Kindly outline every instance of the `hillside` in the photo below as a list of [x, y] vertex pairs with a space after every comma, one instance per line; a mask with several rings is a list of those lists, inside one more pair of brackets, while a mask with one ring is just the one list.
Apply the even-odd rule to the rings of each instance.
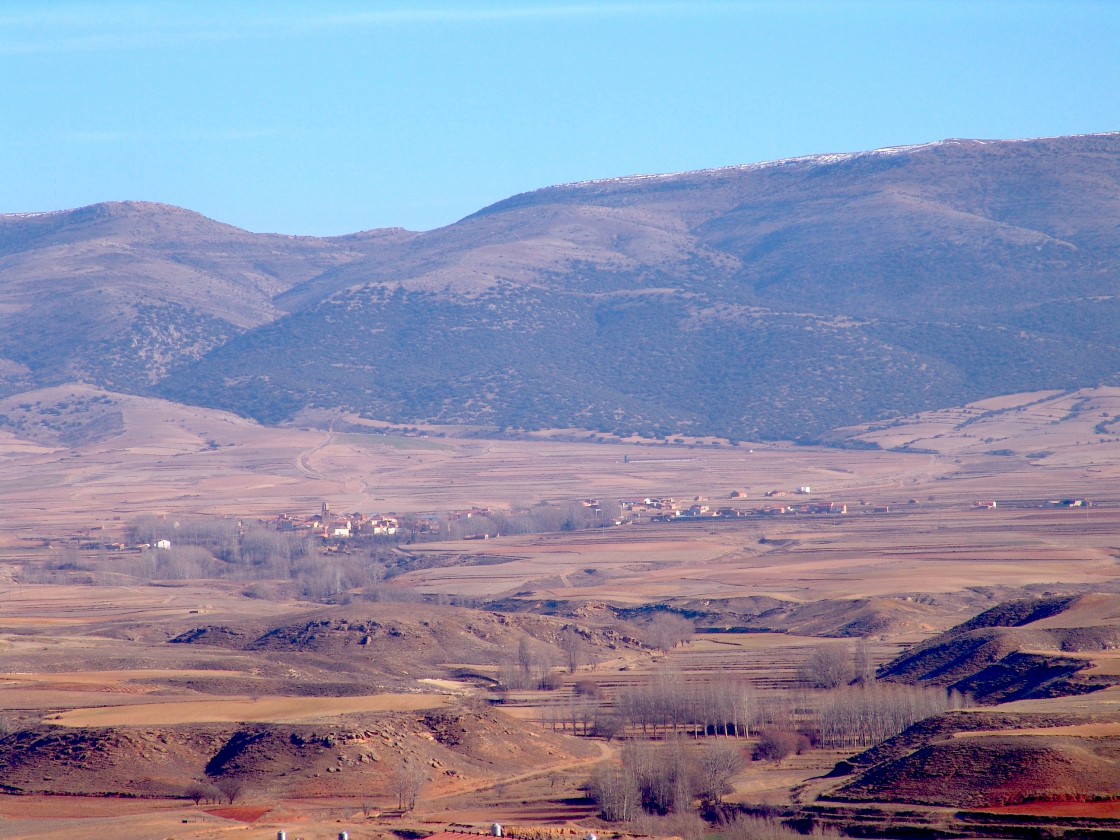
[[1120, 423], [1120, 387], [1104, 387], [1069, 391], [1043, 391], [1002, 396], [965, 405], [925, 412], [884, 422], [834, 430], [826, 440], [846, 446], [932, 452], [956, 455], [979, 455], [1020, 456], [1035, 462], [1058, 462], [1070, 456], [1072, 450], [1087, 444], [1107, 444], [1115, 442]]
[[930, 639], [887, 664], [880, 675], [883, 680], [942, 686], [968, 695], [981, 703], [1000, 703], [1015, 700], [1074, 695], [1098, 690], [1120, 682], [1120, 677], [1111, 673], [1093, 674], [1094, 656], [1106, 656], [1120, 645], [1120, 597], [1104, 593], [1075, 596], [1058, 596], [1012, 601], [986, 611], [968, 621]]
[[556, 761], [556, 757], [589, 758], [598, 754], [592, 745], [487, 711], [460, 709], [412, 715], [347, 716], [344, 720], [316, 725], [253, 724], [233, 727], [217, 725], [62, 729], [47, 727], [17, 731], [0, 737], [0, 792], [25, 794], [42, 792], [67, 795], [183, 797], [192, 785], [205, 784], [209, 796], [221, 796], [212, 789], [234, 781], [239, 791], [250, 797], [331, 796], [393, 798], [391, 775], [403, 759], [412, 758], [425, 769], [426, 791], [436, 794], [488, 782], [512, 768], [528, 770]]
[[268, 322], [282, 313], [272, 299], [295, 285], [362, 256], [386, 241], [409, 236], [404, 231], [377, 231], [332, 239], [254, 234], [176, 207], [144, 202], [112, 202], [68, 211], [0, 216], [0, 394], [76, 380], [124, 391], [142, 392], [187, 359], [197, 359], [233, 336]]
[[957, 712], [922, 721], [889, 740], [841, 765], [838, 771], [854, 769], [855, 774], [823, 798], [851, 802], [887, 802], [958, 807], [985, 807], [1015, 805], [1028, 802], [1109, 800], [1120, 795], [1120, 779], [1115, 772], [1120, 755], [1120, 727], [1113, 718], [1103, 719], [1051, 716]]
[[[811, 437], [848, 422], [962, 403], [999, 393], [1114, 383], [1120, 356], [1110, 325], [1115, 319], [1120, 135], [1017, 143], [955, 141], [889, 152], [815, 157], [772, 165], [555, 187], [501, 202], [448, 228], [419, 235], [396, 249], [311, 280], [283, 297], [297, 312], [235, 340], [166, 384], [169, 394], [281, 419], [302, 405], [342, 405], [374, 416], [519, 427], [564, 426], [648, 433], [705, 432], [738, 438]], [[265, 359], [279, 362], [262, 375]]]
[[[999, 394], [1120, 384], [1120, 344], [1114, 332], [1120, 289], [1120, 133], [1023, 141], [957, 140], [853, 154], [833, 154], [675, 175], [638, 176], [546, 188], [507, 199], [445, 228], [418, 234], [384, 231], [326, 240], [250, 234], [161, 205], [123, 204], [0, 220], [0, 379], [7, 393], [73, 379], [232, 411], [268, 422], [284, 421], [307, 407], [340, 408], [391, 422], [433, 422], [530, 429], [564, 427], [648, 434], [701, 433], [733, 438], [819, 438], [831, 428], [963, 404]], [[63, 294], [43, 296], [46, 282]]]
[[366, 679], [374, 677], [386, 683], [406, 679], [456, 676], [463, 667], [469, 675], [489, 671], [492, 678], [498, 677], [499, 667], [516, 663], [520, 645], [537, 661], [551, 664], [564, 663], [563, 635], [568, 629], [578, 634], [578, 646], [590, 662], [642, 647], [638, 641], [617, 632], [536, 615], [511, 615], [427, 604], [379, 604], [328, 608], [277, 626], [261, 626], [258, 622], [193, 626], [168, 640], [173, 644], [195, 645], [264, 653], [273, 659], [305, 665], [314, 663], [339, 677], [357, 674]]
[[687, 618], [699, 628], [715, 632], [758, 632], [841, 638], [881, 636], [928, 631], [952, 624], [951, 616], [959, 613], [966, 598], [927, 599], [930, 603], [919, 603], [902, 596], [890, 598], [823, 599], [801, 602], [760, 595], [737, 598], [675, 598], [636, 608], [621, 607], [584, 601], [534, 600], [514, 597], [494, 600], [488, 603], [491, 608], [513, 613], [519, 612], [576, 617], [595, 615], [610, 619], [641, 623], [666, 610]]

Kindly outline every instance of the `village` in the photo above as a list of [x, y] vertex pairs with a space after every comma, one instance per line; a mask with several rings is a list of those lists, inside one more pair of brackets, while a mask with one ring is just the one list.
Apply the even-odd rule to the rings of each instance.
[[[324, 499], [316, 513], [281, 513], [270, 519], [236, 523], [239, 532], [260, 528], [312, 539], [324, 553], [348, 553], [351, 547], [369, 542], [395, 545], [446, 540], [490, 540], [506, 535], [606, 528], [789, 517], [849, 515], [847, 502], [804, 499], [814, 493], [811, 486], [803, 485], [791, 490], [772, 489], [760, 494], [765, 503], [748, 504], [747, 491], [733, 490], [716, 503], [701, 494], [682, 501], [668, 496], [644, 496], [614, 500], [586, 498], [567, 504], [542, 504], [524, 511], [474, 507], [462, 510], [416, 513], [336, 513]], [[117, 552], [169, 551], [175, 542], [172, 534], [148, 541], [132, 539], [117, 526], [86, 527], [81, 533], [59, 538], [42, 538], [44, 548], [66, 547]], [[1016, 500], [1014, 507], [1081, 509], [1093, 507], [1093, 502], [1083, 498]], [[854, 506], [855, 515], [886, 515], [901, 507], [910, 509], [923, 503], [914, 497], [896, 505], [860, 499]], [[982, 499], [971, 502], [972, 511], [996, 511], [1000, 505], [995, 499]]]
[[[476, 507], [467, 510], [412, 515], [345, 513], [333, 513], [325, 500], [319, 512], [311, 515], [281, 514], [266, 524], [277, 531], [303, 533], [320, 540], [330, 549], [338, 550], [344, 542], [371, 537], [393, 537], [402, 542], [457, 538], [467, 540], [490, 539], [501, 536], [500, 524], [510, 521], [511, 512]], [[707, 496], [695, 496], [685, 503], [670, 497], [647, 497], [613, 500], [586, 498], [571, 506], [559, 530], [618, 527], [689, 521], [789, 515], [835, 515], [848, 513], [848, 505], [836, 502], [808, 502], [800, 504], [768, 504], [756, 507], [711, 504]], [[769, 498], [791, 495], [785, 491], [775, 490], [764, 494]], [[811, 487], [803, 486], [791, 493], [802, 495], [811, 493]], [[734, 490], [727, 499], [744, 499], [745, 493]], [[875, 506], [876, 512], [889, 512], [889, 506]]]

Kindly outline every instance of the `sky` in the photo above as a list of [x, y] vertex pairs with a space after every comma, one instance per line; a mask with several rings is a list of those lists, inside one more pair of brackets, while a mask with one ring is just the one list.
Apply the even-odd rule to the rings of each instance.
[[58, 2], [0, 0], [0, 213], [50, 211], [112, 200], [146, 200], [174, 204], [252, 231], [331, 236], [379, 227], [436, 229], [515, 193], [573, 181], [734, 165], [818, 153], [855, 151], [951, 138], [1017, 138], [1120, 131], [1120, 2], [1116, 0], [697, 0], [681, 2], [475, 0], [395, 2], [206, 2]]

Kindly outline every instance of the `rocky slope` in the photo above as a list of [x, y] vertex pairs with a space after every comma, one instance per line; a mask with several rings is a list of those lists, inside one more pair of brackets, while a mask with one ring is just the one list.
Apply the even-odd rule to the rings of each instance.
[[320, 724], [252, 724], [236, 727], [214, 725], [67, 729], [56, 727], [23, 730], [0, 737], [0, 790], [4, 793], [184, 797], [193, 785], [205, 785], [208, 798], [221, 796], [216, 789], [234, 790], [246, 797], [345, 796], [377, 801], [380, 807], [394, 806], [393, 773], [409, 758], [423, 769], [425, 793], [443, 793], [494, 779], [496, 767], [507, 773], [513, 768], [535, 769], [552, 763], [599, 755], [594, 745], [483, 710], [449, 709], [418, 715], [349, 716], [345, 721]]

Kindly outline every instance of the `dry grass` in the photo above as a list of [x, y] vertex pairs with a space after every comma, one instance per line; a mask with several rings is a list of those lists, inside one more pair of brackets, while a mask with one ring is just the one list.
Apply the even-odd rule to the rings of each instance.
[[[16, 586], [10, 575], [20, 562], [41, 555], [41, 539], [102, 527], [111, 535], [139, 514], [271, 516], [279, 512], [314, 512], [325, 498], [335, 510], [426, 511], [567, 501], [591, 496], [704, 495], [715, 506], [734, 489], [747, 492], [736, 504], [759, 506], [768, 490], [813, 485], [812, 499], [844, 501], [851, 512], [845, 517], [782, 517], [617, 529], [414, 546], [418, 553], [488, 554], [509, 561], [496, 565], [463, 565], [414, 571], [390, 583], [430, 593], [473, 597], [500, 596], [637, 605], [664, 598], [769, 595], [791, 601], [957, 593], [972, 586], [996, 593], [1029, 585], [1110, 585], [1117, 577], [1116, 534], [1120, 532], [1120, 445], [1092, 433], [1102, 414], [1120, 415], [1120, 390], [1017, 395], [916, 418], [864, 436], [887, 446], [909, 444], [938, 454], [831, 450], [781, 445], [726, 447], [411, 438], [295, 429], [266, 429], [228, 415], [138, 398], [121, 398], [124, 427], [118, 436], [71, 448], [1, 434], [0, 609], [0, 649], [11, 672], [0, 675], [0, 708], [66, 726], [147, 726], [172, 722], [298, 722], [371, 711], [430, 708], [449, 700], [428, 693], [329, 698], [251, 695], [253, 679], [307, 680], [313, 668], [263, 655], [163, 642], [191, 626], [252, 621], [273, 626], [294, 621], [308, 605], [242, 598], [236, 585], [187, 583], [173, 587]], [[609, 692], [667, 667], [689, 680], [732, 671], [762, 697], [789, 697], [799, 663], [822, 640], [781, 634], [721, 634], [702, 637], [662, 658], [623, 653], [593, 673]], [[0, 798], [1, 835], [49, 838], [75, 836], [212, 838], [228, 833], [229, 823], [180, 804]], [[554, 804], [563, 795], [574, 797], [587, 766], [556, 759], [557, 767], [510, 774], [507, 784], [445, 782], [463, 795], [432, 803], [432, 818], [558, 822], [586, 817], [586, 810]], [[320, 802], [248, 804], [277, 807], [240, 834], [255, 839], [298, 824], [300, 836], [373, 836], [349, 802], [331, 808]], [[788, 803], [791, 789], [828, 769], [839, 754], [817, 752], [774, 766], [754, 765], [738, 779], [733, 801]], [[1083, 696], [1012, 704], [1009, 708], [1068, 712], [1114, 710], [1120, 688]], [[1046, 621], [1055, 627], [1112, 623], [1115, 601], [1099, 598]], [[539, 718], [542, 704], [566, 694], [515, 694], [511, 717]], [[876, 658], [888, 659], [900, 644], [943, 628], [933, 626], [876, 642]], [[1087, 497], [1100, 504], [1087, 510], [1041, 508], [1047, 498]], [[1088, 653], [1096, 673], [1120, 673], [1120, 654]], [[237, 680], [239, 688], [222, 697], [184, 684], [196, 678], [201, 686]], [[1045, 734], [1109, 738], [1119, 733], [1068, 727]], [[460, 691], [461, 682], [431, 678], [426, 690]], [[995, 511], [972, 510], [978, 499], [998, 499]]]
[[276, 697], [148, 703], [121, 707], [102, 707], [74, 709], [47, 717], [46, 722], [67, 727], [141, 726], [206, 723], [304, 723], [343, 715], [370, 712], [427, 710], [443, 706], [444, 698], [433, 695], [407, 694], [383, 694], [355, 697], [327, 698]]
[[[416, 571], [399, 579], [423, 592], [483, 596], [523, 593], [525, 597], [639, 603], [669, 597], [717, 598], [764, 594], [794, 600], [871, 597], [898, 594], [949, 593], [972, 587], [1105, 582], [1115, 578], [1114, 535], [1120, 527], [1120, 508], [1098, 507], [1079, 512], [1008, 508], [975, 513], [965, 499], [905, 507], [888, 515], [854, 512], [845, 517], [775, 518], [611, 529], [591, 535], [506, 537], [486, 542], [486, 554], [511, 559], [497, 567], [465, 566]], [[424, 545], [422, 552], [477, 552], [477, 543]], [[759, 545], [760, 536], [792, 543]], [[594, 567], [594, 577], [583, 572]]]
[[[760, 495], [771, 487], [813, 483], [837, 491], [869, 483], [888, 485], [940, 466], [891, 453], [846, 453], [771, 445], [754, 447], [677, 447], [531, 441], [436, 440], [265, 428], [231, 415], [142, 398], [117, 396], [125, 423], [121, 435], [75, 449], [31, 443], [0, 432], [0, 456], [6, 464], [0, 495], [6, 514], [0, 536], [54, 534], [91, 526], [109, 527], [144, 512], [270, 515], [283, 510], [313, 510], [324, 497], [338, 510], [434, 510], [481, 505], [531, 504], [543, 500], [568, 500], [594, 494], [625, 496], [670, 491], [678, 495], [722, 493], [749, 485]], [[77, 391], [96, 395], [96, 390], [77, 386], [23, 395], [20, 399], [64, 400]], [[140, 483], [145, 487], [141, 497], [130, 490]]]

